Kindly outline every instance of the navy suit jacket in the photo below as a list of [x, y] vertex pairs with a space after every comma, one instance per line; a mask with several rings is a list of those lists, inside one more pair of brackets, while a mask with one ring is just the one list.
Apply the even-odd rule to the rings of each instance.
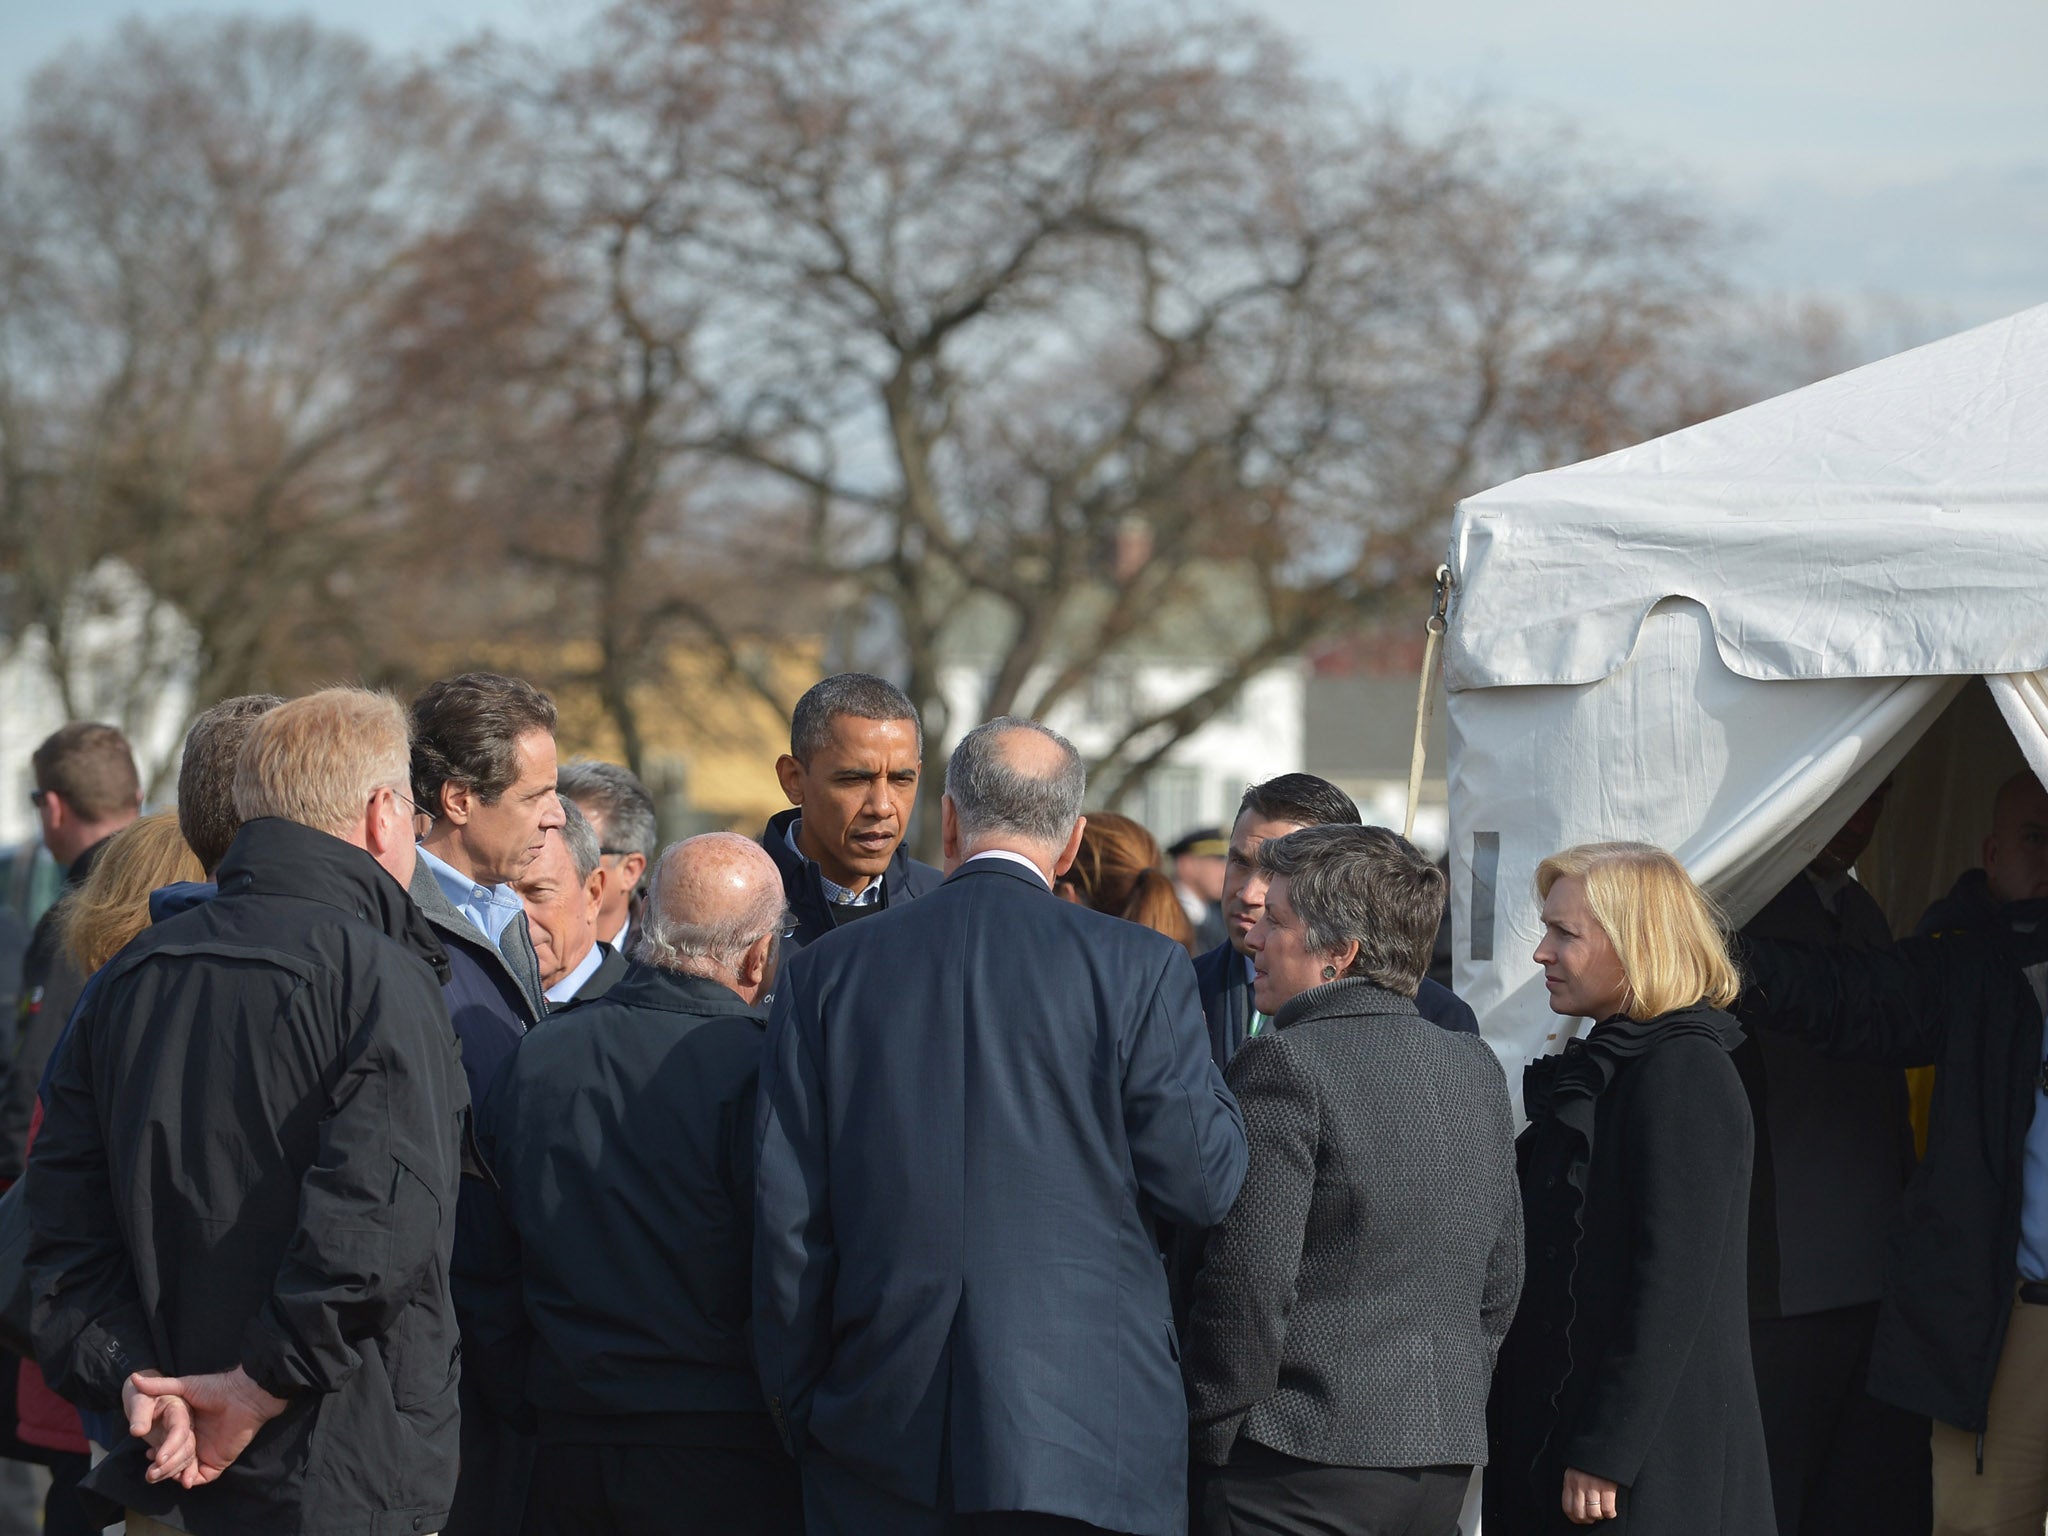
[[1246, 1170], [1243, 1118], [1208, 1053], [1187, 952], [1154, 931], [1055, 898], [1032, 872], [1005, 860], [971, 861], [930, 894], [824, 936], [784, 967], [771, 1020], [758, 1113], [754, 1337], [765, 1393], [793, 1451], [826, 1455], [869, 1483], [935, 1509], [1041, 1511], [1143, 1536], [1184, 1533], [1187, 1414], [1163, 1266], [1149, 1225], [1154, 1216], [1205, 1229], [1227, 1214]]
[[[1196, 958], [1194, 965], [1213, 1058], [1220, 1068], [1226, 1066], [1245, 1041], [1253, 1008], [1250, 981], [1243, 959], [1226, 941]], [[1421, 980], [1414, 1000], [1418, 1014], [1439, 1027], [1454, 1032], [1479, 1034], [1475, 1013], [1450, 990], [1424, 976]]]

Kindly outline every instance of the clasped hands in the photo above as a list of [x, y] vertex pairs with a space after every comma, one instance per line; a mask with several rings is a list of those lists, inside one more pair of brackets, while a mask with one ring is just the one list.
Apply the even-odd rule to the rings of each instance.
[[238, 1365], [233, 1371], [177, 1378], [150, 1371], [131, 1374], [122, 1386], [122, 1402], [131, 1435], [145, 1441], [151, 1453], [146, 1476], [149, 1482], [175, 1481], [187, 1490], [214, 1481], [235, 1461], [265, 1423], [283, 1411], [286, 1403], [255, 1384]]

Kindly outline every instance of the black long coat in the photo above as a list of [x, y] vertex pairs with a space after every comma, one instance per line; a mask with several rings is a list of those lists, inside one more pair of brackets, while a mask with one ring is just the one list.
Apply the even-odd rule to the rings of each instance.
[[1522, 1301], [1503, 1351], [1489, 1407], [1490, 1450], [1484, 1522], [1488, 1536], [1576, 1531], [1561, 1510], [1562, 1477], [1568, 1466], [1621, 1484], [1618, 1519], [1603, 1526], [1613, 1536], [1754, 1536], [1775, 1527], [1768, 1467], [1749, 1351], [1746, 1244], [1753, 1131], [1747, 1098], [1729, 1054], [1742, 1033], [1725, 1014], [1697, 1007], [1641, 1023], [1619, 1017], [1528, 1068], [1524, 1089], [1530, 1124], [1517, 1143], [1529, 1266]]

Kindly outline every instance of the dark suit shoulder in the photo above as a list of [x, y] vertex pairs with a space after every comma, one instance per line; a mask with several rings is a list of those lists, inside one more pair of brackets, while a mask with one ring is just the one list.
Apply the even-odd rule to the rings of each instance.
[[1415, 1000], [1418, 1013], [1444, 1031], [1477, 1035], [1481, 1032], [1473, 1010], [1449, 989], [1425, 977], [1420, 980]]

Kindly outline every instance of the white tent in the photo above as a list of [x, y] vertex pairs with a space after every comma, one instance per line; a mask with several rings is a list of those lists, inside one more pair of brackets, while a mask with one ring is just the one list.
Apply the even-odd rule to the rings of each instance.
[[1464, 501], [1454, 522], [1446, 652], [1455, 981], [1519, 1085], [1521, 1062], [1558, 1044], [1575, 1026], [1552, 1016], [1530, 953], [1537, 939], [1533, 870], [1544, 855], [1579, 841], [1633, 837], [1670, 847], [1740, 923], [1792, 877], [1886, 775], [1898, 775], [1883, 830], [1860, 869], [1901, 931], [1975, 854], [1993, 788], [2023, 762], [2048, 775], [2048, 309], [2046, 305], [1628, 450], [1515, 481]]

